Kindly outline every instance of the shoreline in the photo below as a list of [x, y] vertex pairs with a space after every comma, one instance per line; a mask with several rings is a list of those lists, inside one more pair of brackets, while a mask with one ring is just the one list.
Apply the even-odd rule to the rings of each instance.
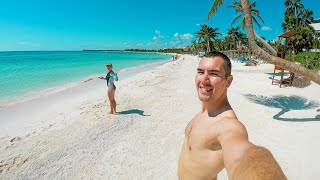
[[[85, 77], [80, 80], [68, 82], [61, 85], [50, 87], [40, 88], [24, 94], [11, 96], [9, 97], [1, 98], [0, 101], [0, 110], [7, 107], [17, 104], [21, 103], [46, 96], [63, 91], [65, 91], [71, 88], [73, 88], [94, 79], [98, 78], [102, 73], [100, 75], [98, 74]], [[130, 78], [129, 76], [131, 76], [137, 74], [141, 72], [148, 71], [148, 67], [153, 68], [169, 62], [173, 60], [170, 59], [159, 62], [153, 62], [141, 65], [130, 67], [120, 70], [121, 75], [124, 71], [124, 76], [120, 77], [123, 79]], [[143, 70], [134, 70], [138, 68]], [[1, 120], [0, 123], [1, 125]]]
[[[44, 117], [49, 113], [53, 113], [57, 112], [57, 109], [49, 106], [60, 106], [62, 101], [66, 106], [66, 110], [61, 109], [62, 112], [55, 114], [65, 114], [78, 104], [83, 102], [84, 98], [87, 102], [91, 98], [98, 99], [106, 95], [105, 90], [105, 81], [98, 78], [99, 75], [88, 77], [80, 81], [69, 83], [59, 86], [48, 88], [25, 95], [6, 100], [0, 100], [0, 112], [1, 116], [0, 127], [0, 142], [8, 133], [11, 138], [30, 136], [30, 131], [34, 134], [41, 133], [41, 129], [45, 127], [52, 127], [52, 124], [59, 124], [58, 127], [62, 129], [61, 122], [56, 123], [54, 118], [45, 122], [38, 117], [28, 117], [31, 112], [40, 114], [40, 117]], [[148, 73], [168, 63], [173, 62], [171, 59], [159, 62], [155, 62], [136, 66], [123, 69], [120, 73], [120, 80], [114, 83], [121, 86], [127, 81], [142, 74]], [[34, 123], [36, 128], [34, 130], [21, 130], [28, 126], [29, 123]], [[38, 110], [44, 111], [46, 113], [39, 113]], [[73, 120], [64, 124], [71, 124]], [[9, 103], [9, 101], [13, 99], [13, 102]], [[1, 105], [6, 102], [6, 106]], [[12, 128], [17, 130], [13, 130], [10, 134]], [[70, 100], [63, 100], [65, 99], [72, 99]]]

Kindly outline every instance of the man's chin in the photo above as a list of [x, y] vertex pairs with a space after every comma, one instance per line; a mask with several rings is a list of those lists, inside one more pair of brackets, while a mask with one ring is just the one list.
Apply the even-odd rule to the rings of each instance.
[[205, 102], [211, 101], [210, 100], [210, 96], [206, 96], [200, 95], [198, 96], [200, 101]]

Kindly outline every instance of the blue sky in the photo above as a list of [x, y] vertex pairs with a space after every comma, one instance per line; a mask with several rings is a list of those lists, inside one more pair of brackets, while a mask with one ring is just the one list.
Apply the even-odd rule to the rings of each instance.
[[[71, 50], [94, 49], [116, 49], [137, 48], [156, 49], [160, 48], [184, 46], [190, 44], [190, 41], [195, 38], [194, 32], [200, 29], [199, 24], [207, 23], [209, 26], [219, 28], [220, 33], [225, 34], [230, 27], [230, 23], [236, 15], [233, 9], [227, 8], [232, 2], [232, 0], [225, 0], [224, 4], [208, 23], [205, 19], [213, 1], [214, 0], [164, 0], [160, 1], [140, 0], [63, 0], [2, 0], [0, 4], [0, 51], [33, 50]], [[257, 8], [265, 22], [260, 26], [264, 26], [263, 30], [255, 28], [258, 33], [269, 40], [276, 38], [278, 34], [282, 33], [281, 24], [284, 18], [284, 1], [280, 0], [256, 0], [257, 4]], [[320, 0], [301, 0], [307, 9], [311, 9], [314, 13], [314, 18], [320, 18]]]

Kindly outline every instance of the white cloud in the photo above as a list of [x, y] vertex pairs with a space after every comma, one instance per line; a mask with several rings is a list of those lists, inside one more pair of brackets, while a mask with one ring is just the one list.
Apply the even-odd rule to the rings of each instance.
[[174, 38], [178, 38], [179, 37], [179, 33], [175, 33], [174, 36]]
[[156, 41], [157, 39], [158, 41], [158, 38], [154, 36], [152, 39]]
[[196, 24], [196, 26], [202, 26], [200, 24]]
[[143, 46], [143, 44], [142, 43], [138, 43], [137, 46]]
[[123, 45], [127, 45], [129, 43], [123, 43]]
[[268, 26], [263, 26], [261, 29], [261, 30], [266, 31], [271, 31], [272, 29]]
[[158, 30], [155, 30], [155, 34], [160, 35], [162, 33]]
[[180, 34], [180, 38], [183, 40], [190, 40], [193, 36], [189, 33], [181, 35]]

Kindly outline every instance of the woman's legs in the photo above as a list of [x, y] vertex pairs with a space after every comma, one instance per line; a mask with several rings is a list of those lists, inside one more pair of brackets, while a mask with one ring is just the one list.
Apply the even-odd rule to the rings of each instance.
[[110, 112], [108, 113], [112, 114], [116, 113], [116, 102], [114, 97], [115, 95], [115, 90], [112, 88], [108, 88], [107, 93], [108, 91], [108, 96], [110, 103]]
[[113, 103], [113, 112], [116, 113], [116, 102], [114, 98]]

